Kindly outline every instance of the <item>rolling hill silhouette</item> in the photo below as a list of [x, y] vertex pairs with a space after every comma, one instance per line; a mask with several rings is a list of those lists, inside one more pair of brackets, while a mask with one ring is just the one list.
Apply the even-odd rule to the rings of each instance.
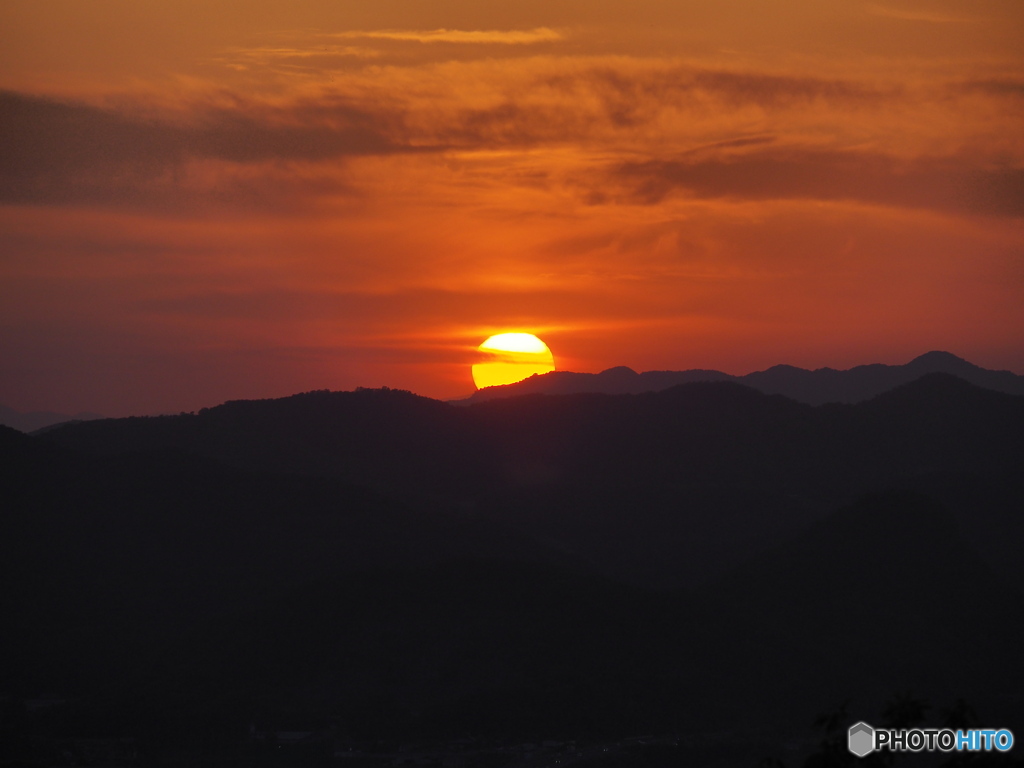
[[627, 367], [612, 368], [596, 374], [557, 371], [531, 377], [519, 383], [486, 388], [473, 394], [466, 403], [529, 394], [569, 394], [580, 393], [637, 394], [662, 390], [684, 383], [718, 381], [732, 381], [745, 384], [767, 394], [780, 394], [795, 400], [813, 405], [828, 403], [858, 403], [930, 373], [944, 373], [956, 376], [977, 386], [1009, 394], [1024, 395], [1024, 377], [1009, 372], [983, 369], [947, 352], [933, 351], [921, 355], [904, 365], [875, 364], [858, 366], [848, 370], [823, 368], [811, 371], [787, 365], [777, 365], [767, 370], [736, 376], [713, 370], [653, 371], [638, 373]]
[[948, 375], [933, 374], [863, 404], [815, 408], [733, 383], [695, 383], [637, 396], [575, 395], [501, 399], [463, 408], [392, 390], [311, 393], [276, 400], [233, 402], [192, 415], [108, 420], [65, 425], [39, 437], [45, 442], [97, 454], [175, 449], [250, 471], [334, 477], [416, 506], [428, 502], [488, 518], [578, 556], [612, 576], [659, 586], [692, 584], [787, 536], [859, 495], [889, 486], [926, 490], [969, 476], [1011, 477], [1024, 460], [1024, 399], [980, 389]]
[[473, 736], [492, 740], [617, 739], [636, 733], [730, 733], [749, 763], [764, 732], [796, 733], [823, 709], [850, 698], [868, 718], [892, 692], [914, 690], [939, 705], [966, 696], [999, 726], [1019, 723], [1024, 619], [1019, 544], [1024, 534], [1024, 398], [980, 388], [948, 374], [930, 374], [861, 403], [813, 406], [732, 382], [696, 382], [638, 395], [577, 394], [515, 397], [457, 406], [390, 389], [308, 393], [275, 400], [232, 402], [191, 415], [104, 420], [62, 425], [32, 437], [0, 427], [0, 483], [6, 499], [0, 521], [0, 692], [22, 697], [56, 691], [72, 702], [24, 720], [49, 739], [102, 732], [135, 734], [157, 755], [183, 750], [238, 758], [249, 722], [332, 723], [359, 744]]

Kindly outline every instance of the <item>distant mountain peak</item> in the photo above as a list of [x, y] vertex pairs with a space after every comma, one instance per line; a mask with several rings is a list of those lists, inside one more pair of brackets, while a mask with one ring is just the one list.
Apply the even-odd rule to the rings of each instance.
[[601, 371], [600, 376], [638, 376], [639, 374], [634, 370], [626, 366], [618, 366], [610, 368]]
[[807, 369], [803, 369], [789, 364], [777, 364], [767, 369], [767, 371], [786, 372], [807, 372]]
[[937, 369], [947, 366], [978, 368], [978, 367], [959, 357], [949, 352], [937, 350], [933, 350], [920, 355], [909, 362], [906, 366], [919, 367], [927, 367]]

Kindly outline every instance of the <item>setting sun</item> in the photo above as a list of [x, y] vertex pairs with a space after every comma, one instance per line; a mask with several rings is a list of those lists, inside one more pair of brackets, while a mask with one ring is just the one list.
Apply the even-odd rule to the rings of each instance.
[[503, 333], [489, 337], [477, 349], [485, 355], [485, 361], [472, 365], [472, 375], [477, 389], [514, 383], [536, 374], [542, 374], [555, 370], [554, 359], [550, 350], [544, 342], [534, 335], [526, 333]]

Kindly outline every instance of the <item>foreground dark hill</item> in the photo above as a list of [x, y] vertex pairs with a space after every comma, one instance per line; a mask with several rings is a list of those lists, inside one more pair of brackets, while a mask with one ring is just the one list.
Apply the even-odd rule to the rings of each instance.
[[815, 714], [845, 700], [869, 721], [895, 692], [913, 691], [940, 707], [964, 696], [996, 726], [1018, 724], [1024, 636], [1019, 549], [1024, 536], [1024, 398], [984, 390], [949, 375], [930, 375], [861, 404], [813, 407], [729, 382], [695, 383], [643, 395], [531, 396], [456, 407], [398, 391], [316, 392], [277, 400], [229, 403], [194, 415], [71, 423], [34, 437], [0, 428], [0, 602], [0, 694], [8, 702], [53, 693], [69, 702], [0, 723], [0, 731], [37, 734], [0, 758], [20, 759], [61, 738], [136, 735], [153, 756], [242, 762], [249, 724], [282, 731], [328, 729], [336, 742], [365, 745], [475, 736], [491, 740], [614, 739], [637, 733], [692, 734], [697, 741], [726, 732], [743, 761], [685, 753], [682, 764], [756, 764], [762, 738], [799, 736]]
[[[790, 541], [758, 555], [708, 588], [704, 598], [714, 605], [728, 605], [740, 624], [733, 631], [754, 636], [767, 648], [783, 643], [789, 652], [777, 653], [772, 675], [789, 678], [793, 687], [805, 686], [802, 696], [813, 700], [835, 690], [870, 690], [881, 699], [894, 682], [931, 700], [954, 687], [966, 697], [984, 696], [992, 670], [986, 660], [1013, 658], [1024, 639], [1024, 626], [1018, 617], [1024, 616], [1024, 598], [991, 570], [963, 537], [957, 521], [943, 506], [924, 496], [902, 492], [870, 495], [815, 524]], [[1024, 682], [1024, 665], [1006, 669], [1007, 681]], [[1004, 705], [1013, 701], [1015, 696], [1008, 687], [1001, 693]], [[871, 677], [857, 679], [868, 669]]]
[[[938, 703], [963, 695], [1007, 717], [1017, 714], [1014, 699], [1024, 666], [1016, 650], [1024, 640], [1024, 604], [965, 543], [948, 513], [929, 499], [910, 494], [885, 494], [863, 499], [790, 543], [733, 572], [697, 596], [679, 592], [656, 592], [615, 584], [585, 571], [536, 562], [474, 560], [337, 577], [286, 593], [259, 610], [215, 623], [201, 643], [184, 645], [163, 659], [156, 683], [180, 710], [214, 702], [225, 708], [270, 696], [304, 712], [344, 712], [347, 721], [382, 729], [381, 738], [399, 731], [417, 738], [466, 735], [589, 738], [643, 732], [684, 732], [733, 725], [785, 728], [810, 721], [818, 709], [852, 697], [863, 707], [879, 706], [892, 692], [910, 690]], [[878, 535], [857, 534], [860, 519]], [[379, 721], [367, 722], [374, 706]]]
[[408, 567], [464, 557], [533, 559], [544, 555], [497, 524], [487, 526], [426, 504], [415, 509], [333, 478], [249, 472], [169, 449], [111, 457], [86, 456], [51, 446], [6, 428], [0, 430], [0, 485], [4, 490], [4, 511], [0, 518], [0, 560], [2, 564], [0, 655], [10, 660], [44, 654], [48, 662], [34, 669], [20, 663], [5, 667], [0, 675], [0, 691], [21, 690], [28, 684], [61, 690], [69, 684], [91, 690], [119, 677], [126, 662], [178, 643], [199, 625], [223, 614], [250, 610], [274, 596], [321, 579], [369, 569]]
[[974, 365], [950, 353], [934, 351], [922, 355], [903, 365], [874, 364], [858, 366], [848, 370], [824, 368], [811, 371], [787, 365], [777, 365], [767, 370], [736, 376], [713, 370], [653, 371], [638, 373], [627, 367], [612, 368], [596, 374], [557, 371], [532, 377], [519, 383], [479, 390], [464, 402], [475, 402], [531, 394], [570, 394], [579, 393], [634, 394], [659, 391], [684, 383], [730, 381], [744, 384], [767, 394], [781, 394], [789, 398], [812, 405], [861, 402], [928, 374], [939, 373], [954, 375], [980, 387], [1010, 394], [1024, 395], [1024, 378], [1007, 371], [992, 371]]
[[[425, 523], [368, 496], [357, 503], [344, 499], [344, 487], [326, 483], [342, 500], [311, 503], [308, 486], [300, 508], [291, 507], [286, 477], [235, 485], [239, 475], [199, 463], [177, 463], [169, 476], [161, 468], [169, 457], [153, 453], [119, 469], [90, 466], [94, 480], [75, 480], [84, 505], [35, 489], [12, 506], [22, 527], [4, 529], [5, 557], [0, 681], [7, 695], [57, 694], [68, 701], [25, 720], [38, 744], [85, 737], [134, 736], [151, 757], [166, 754], [217, 755], [223, 762], [244, 759], [248, 726], [291, 731], [331, 727], [343, 743], [392, 750], [405, 743], [473, 737], [502, 743], [556, 739], [611, 741], [639, 733], [682, 734], [730, 733], [729, 746], [755, 761], [766, 732], [779, 739], [800, 735], [816, 713], [849, 698], [867, 718], [894, 692], [912, 690], [943, 706], [963, 695], [1002, 725], [1016, 725], [1024, 620], [1019, 598], [970, 550], [948, 513], [926, 497], [891, 493], [865, 499], [694, 594], [621, 585], [569, 562], [560, 563], [470, 529]], [[193, 494], [139, 492], [148, 478], [174, 482], [216, 501], [199, 505]], [[337, 553], [364, 550], [355, 566]]]

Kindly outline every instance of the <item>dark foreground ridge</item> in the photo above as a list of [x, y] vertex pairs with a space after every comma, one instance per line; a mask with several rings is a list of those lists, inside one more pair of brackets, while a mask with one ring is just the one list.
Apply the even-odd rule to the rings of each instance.
[[476, 392], [465, 402], [473, 402], [527, 394], [570, 394], [579, 393], [632, 394], [659, 391], [684, 383], [712, 381], [731, 381], [744, 384], [767, 394], [778, 394], [812, 405], [861, 402], [930, 373], [944, 373], [956, 376], [980, 387], [1010, 394], [1024, 395], [1024, 377], [1008, 371], [992, 371], [974, 365], [948, 352], [934, 351], [919, 356], [905, 365], [865, 364], [848, 370], [824, 368], [811, 371], [786, 364], [737, 377], [716, 370], [652, 371], [638, 373], [627, 367], [612, 368], [597, 374], [558, 371], [534, 376], [515, 384], [487, 388]]
[[774, 754], [797, 766], [821, 740], [809, 728], [816, 715], [848, 701], [850, 721], [880, 722], [893, 695], [931, 703], [930, 718], [967, 700], [986, 726], [1023, 729], [1024, 572], [1018, 552], [1024, 536], [1024, 399], [980, 388], [953, 376], [932, 373], [861, 404], [813, 407], [731, 382], [693, 383], [641, 395], [584, 394], [509, 398], [459, 407], [392, 390], [313, 392], [275, 400], [232, 402], [191, 415], [94, 421], [61, 426], [33, 437], [0, 427], [0, 585], [0, 759], [28, 764], [134, 764], [392, 765], [401, 763], [483, 765], [753, 765]]

